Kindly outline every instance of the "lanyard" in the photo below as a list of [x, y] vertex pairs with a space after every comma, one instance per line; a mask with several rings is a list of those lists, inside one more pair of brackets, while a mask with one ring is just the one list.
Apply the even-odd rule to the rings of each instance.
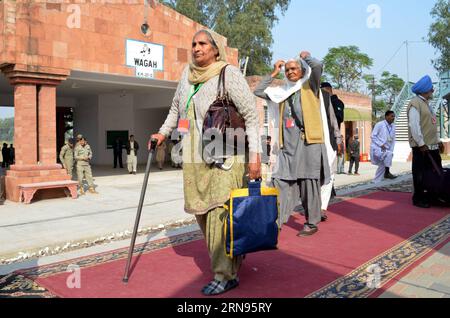
[[192, 92], [188, 98], [187, 104], [186, 107], [186, 113], [187, 115], [190, 105], [190, 103], [194, 95], [199, 91], [203, 84], [204, 83], [199, 84], [196, 84], [194, 87], [195, 89], [193, 93]]
[[390, 125], [386, 122], [385, 121], [386, 125], [386, 126], [388, 130], [389, 136], [391, 136], [391, 133], [393, 129], [391, 125]]

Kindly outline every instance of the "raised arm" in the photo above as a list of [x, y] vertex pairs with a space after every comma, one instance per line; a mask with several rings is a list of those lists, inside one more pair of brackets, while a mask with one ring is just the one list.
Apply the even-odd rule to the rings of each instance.
[[300, 57], [311, 67], [312, 71], [311, 75], [309, 80], [311, 89], [313, 90], [316, 95], [320, 94], [319, 93], [321, 80], [321, 78], [323, 70], [323, 63], [317, 59], [313, 58], [309, 52], [305, 51], [301, 52]]
[[285, 63], [283, 60], [280, 60], [275, 63], [274, 68], [271, 74], [263, 77], [260, 83], [255, 90], [254, 93], [256, 96], [264, 99], [269, 100], [269, 98], [265, 92], [266, 89], [272, 84], [273, 80], [277, 77]]
[[269, 100], [269, 98], [267, 94], [265, 92], [266, 89], [270, 86], [274, 79], [269, 75], [267, 75], [263, 77], [261, 81], [257, 87], [254, 92], [254, 95], [263, 99]]

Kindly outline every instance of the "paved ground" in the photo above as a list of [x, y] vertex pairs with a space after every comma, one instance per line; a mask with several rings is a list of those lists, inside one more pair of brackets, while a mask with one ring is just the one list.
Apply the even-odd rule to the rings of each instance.
[[450, 298], [450, 242], [442, 248], [412, 271], [400, 280], [383, 294], [379, 298]]
[[[99, 196], [88, 194], [76, 200], [65, 198], [32, 202], [31, 206], [7, 201], [0, 208], [0, 260], [15, 258], [19, 252], [34, 252], [40, 249], [62, 247], [69, 242], [77, 242], [92, 241], [100, 238], [123, 235], [125, 231], [132, 231], [144, 176], [142, 172], [136, 176], [127, 174], [125, 170], [116, 170], [104, 167], [94, 167], [95, 182], [98, 187]], [[182, 170], [158, 171], [151, 172], [145, 203], [140, 224], [142, 229], [159, 227], [179, 221], [192, 221], [193, 217], [183, 212]], [[361, 176], [337, 175], [336, 187], [368, 181], [372, 179], [375, 172], [375, 167], [367, 163], [362, 163], [360, 170]], [[410, 163], [396, 163], [392, 169], [393, 173], [403, 173], [410, 170]]]

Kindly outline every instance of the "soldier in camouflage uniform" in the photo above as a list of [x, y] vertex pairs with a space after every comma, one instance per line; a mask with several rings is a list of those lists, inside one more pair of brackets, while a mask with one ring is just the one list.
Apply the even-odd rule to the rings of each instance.
[[97, 193], [94, 188], [93, 180], [92, 175], [92, 171], [90, 165], [90, 161], [92, 158], [92, 151], [90, 147], [86, 142], [85, 138], [81, 138], [76, 147], [74, 152], [76, 163], [77, 172], [79, 185], [80, 189], [80, 193], [82, 196], [85, 192], [82, 184], [83, 176], [85, 177], [88, 183], [89, 187], [89, 192], [94, 194], [98, 194]]
[[60, 152], [59, 157], [60, 160], [67, 172], [70, 177], [72, 178], [73, 174], [74, 158], [74, 141], [73, 139], [69, 139], [65, 145], [62, 148]]

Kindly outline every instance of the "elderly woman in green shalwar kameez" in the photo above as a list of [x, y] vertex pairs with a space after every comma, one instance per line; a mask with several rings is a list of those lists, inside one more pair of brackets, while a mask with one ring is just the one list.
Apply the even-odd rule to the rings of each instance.
[[218, 295], [238, 286], [239, 282], [237, 274], [242, 261], [242, 257], [228, 258], [225, 253], [223, 227], [228, 211], [223, 207], [229, 199], [231, 190], [245, 187], [245, 179], [247, 172], [249, 179], [257, 179], [261, 177], [260, 166], [260, 160], [259, 125], [255, 99], [244, 77], [238, 68], [230, 65], [225, 70], [225, 85], [228, 94], [245, 120], [249, 146], [249, 165], [245, 165], [245, 156], [232, 156], [226, 159], [223, 165], [212, 165], [204, 161], [202, 154], [202, 133], [203, 121], [209, 107], [217, 97], [218, 78], [223, 67], [227, 65], [224, 46], [216, 35], [203, 29], [195, 35], [192, 42], [192, 62], [184, 71], [176, 92], [167, 118], [159, 133], [152, 136], [160, 145], [178, 126], [178, 132], [184, 128], [186, 133], [183, 138], [183, 167], [184, 181], [185, 211], [196, 216], [199, 225], [205, 236], [209, 252], [214, 279], [201, 290], [204, 295]]

